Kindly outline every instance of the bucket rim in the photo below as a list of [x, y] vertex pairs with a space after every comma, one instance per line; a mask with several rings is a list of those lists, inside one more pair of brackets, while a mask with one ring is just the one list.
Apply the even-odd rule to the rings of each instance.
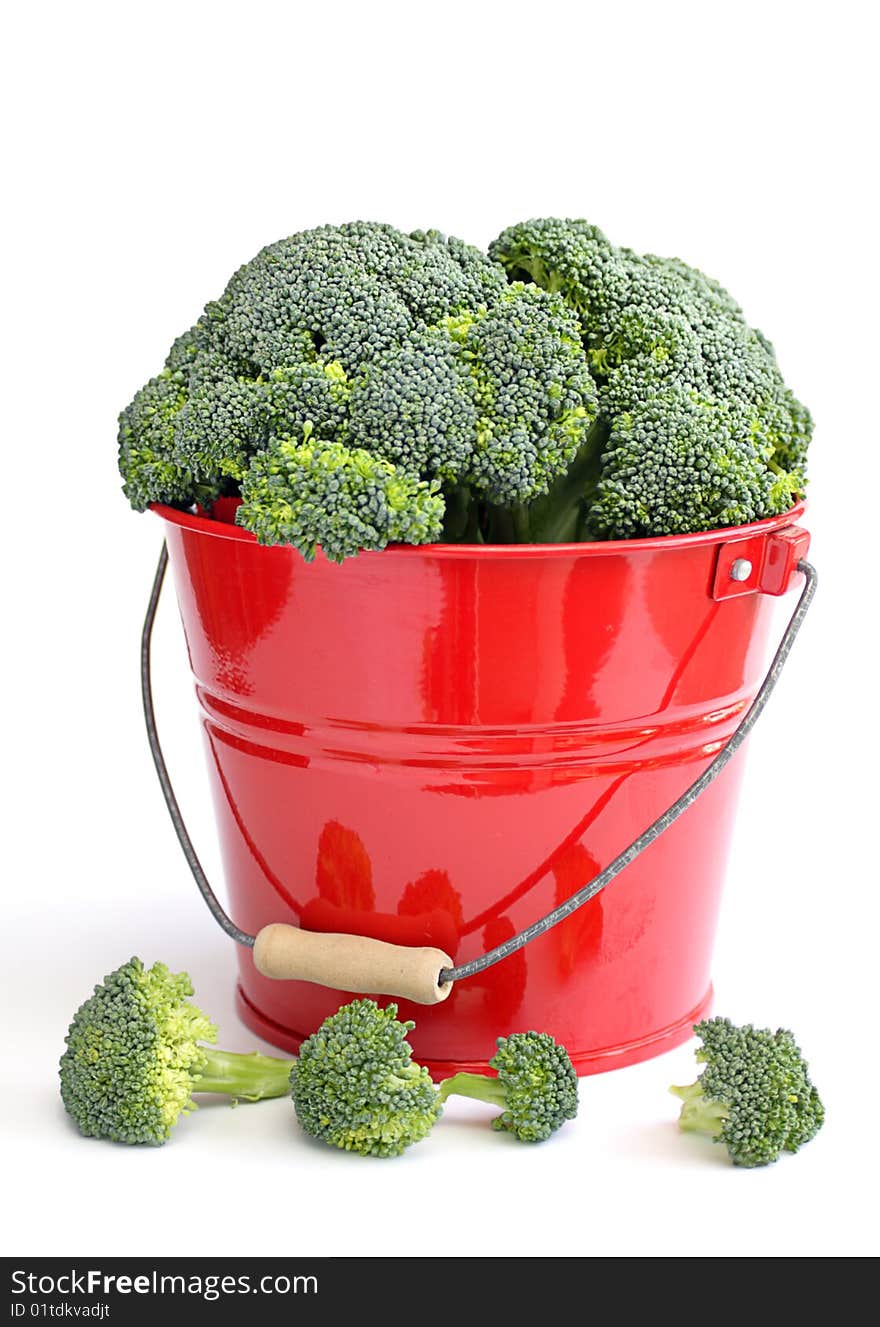
[[[802, 498], [784, 513], [747, 524], [678, 535], [664, 535], [618, 540], [553, 543], [493, 544], [438, 543], [417, 545], [391, 544], [384, 549], [363, 552], [358, 556], [411, 557], [486, 559], [495, 558], [521, 558], [586, 557], [625, 553], [651, 553], [666, 549], [680, 549], [721, 543], [779, 531], [797, 522], [804, 514], [808, 503]], [[267, 553], [291, 547], [287, 545], [260, 545], [253, 533], [227, 521], [216, 520], [189, 510], [182, 510], [158, 503], [151, 503], [148, 510], [169, 523], [198, 534], [265, 547]]]

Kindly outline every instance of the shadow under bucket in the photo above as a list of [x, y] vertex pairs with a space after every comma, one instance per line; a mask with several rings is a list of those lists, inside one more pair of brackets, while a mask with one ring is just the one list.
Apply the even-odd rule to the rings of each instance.
[[[332, 564], [320, 555], [309, 565], [290, 547], [266, 548], [233, 524], [236, 503], [222, 499], [208, 518], [159, 506], [196, 685], [232, 916], [249, 933], [273, 922], [443, 949], [460, 965], [509, 939], [589, 882], [692, 783], [729, 739], [762, 681], [775, 596], [790, 585], [793, 547], [804, 557], [809, 537], [796, 524], [804, 505], [774, 520], [703, 534], [595, 544], [397, 547]], [[489, 970], [456, 982], [447, 1001], [430, 1007], [399, 1001], [401, 1016], [416, 1019], [411, 1041], [417, 1058], [443, 1074], [486, 1066], [499, 1035], [530, 1029], [549, 1032], [566, 1046], [580, 1075], [633, 1063], [680, 1044], [709, 1005], [711, 953], [742, 764], [741, 751], [696, 802], [607, 888], [562, 922]], [[271, 981], [256, 971], [251, 950], [240, 948], [239, 1008], [245, 1023], [270, 1041], [291, 1051], [351, 994], [299, 981]], [[744, 581], [729, 572], [736, 558], [753, 569]]]

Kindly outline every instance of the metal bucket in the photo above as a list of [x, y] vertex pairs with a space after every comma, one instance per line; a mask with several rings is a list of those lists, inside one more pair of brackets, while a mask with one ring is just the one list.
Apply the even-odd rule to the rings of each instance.
[[[773, 597], [789, 588], [793, 547], [805, 555], [808, 535], [794, 524], [804, 508], [751, 526], [694, 535], [591, 544], [397, 547], [332, 564], [320, 556], [310, 565], [289, 547], [265, 548], [233, 524], [235, 503], [218, 502], [211, 519], [159, 506], [194, 674], [232, 914], [248, 932], [284, 920], [309, 930], [367, 935], [407, 945], [437, 945], [461, 963], [503, 942], [588, 882], [691, 783], [727, 741], [757, 690], [765, 666]], [[740, 753], [701, 797], [606, 890], [547, 933], [480, 975], [456, 983], [447, 1001], [428, 1008], [401, 1002], [401, 1015], [417, 1020], [411, 1039], [417, 1058], [444, 1073], [486, 1066], [499, 1035], [534, 1027], [562, 1041], [581, 1075], [636, 1062], [684, 1041], [709, 1004], [712, 947], [742, 765]], [[257, 973], [250, 949], [240, 949], [239, 1009], [245, 1022], [272, 1043], [292, 1051], [350, 994], [302, 982], [274, 982]], [[751, 570], [743, 581], [731, 569], [737, 558]]]

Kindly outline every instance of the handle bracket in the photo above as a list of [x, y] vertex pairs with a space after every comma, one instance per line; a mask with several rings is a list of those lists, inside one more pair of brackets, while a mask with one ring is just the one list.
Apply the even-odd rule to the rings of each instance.
[[779, 597], [787, 591], [800, 562], [806, 558], [810, 543], [810, 533], [802, 527], [793, 525], [769, 534], [760, 534], [727, 541], [719, 548], [711, 596], [718, 601], [760, 592]]

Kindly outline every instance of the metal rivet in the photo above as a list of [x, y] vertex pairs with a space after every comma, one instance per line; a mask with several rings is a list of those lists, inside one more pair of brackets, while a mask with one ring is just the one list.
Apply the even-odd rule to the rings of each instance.
[[749, 579], [752, 573], [753, 565], [749, 559], [743, 558], [738, 558], [733, 561], [729, 573], [731, 579], [738, 582], [743, 582]]

